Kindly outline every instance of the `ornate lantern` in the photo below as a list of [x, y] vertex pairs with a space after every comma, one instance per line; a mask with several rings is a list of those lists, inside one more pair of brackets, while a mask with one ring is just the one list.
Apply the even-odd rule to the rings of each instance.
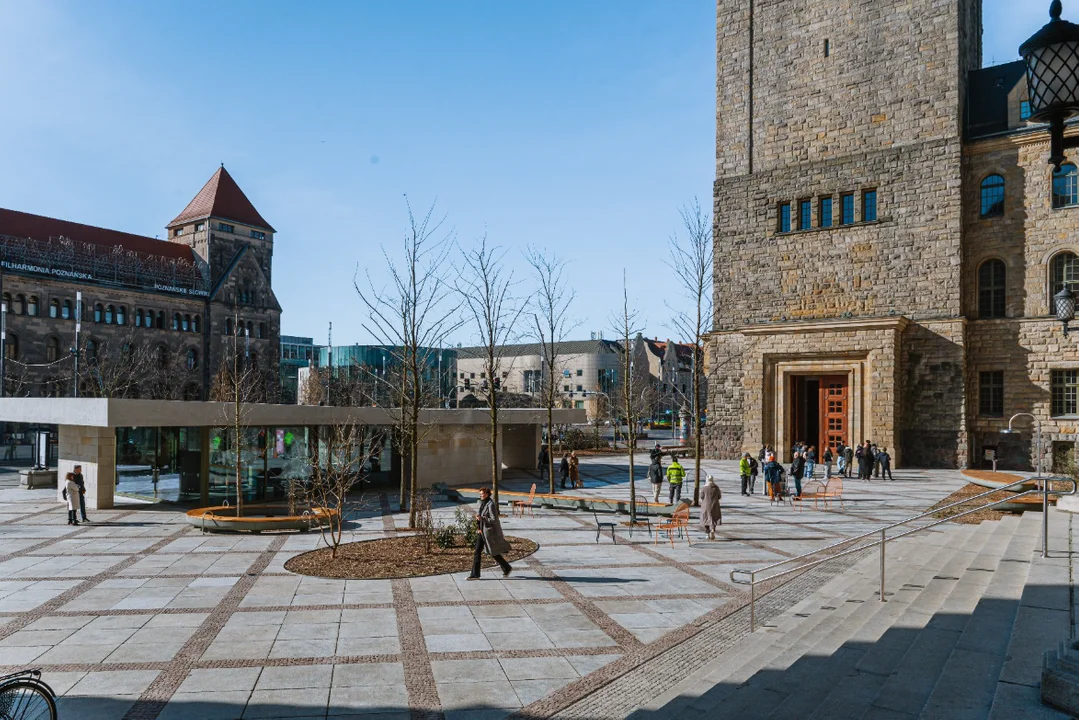
[[1054, 296], [1054, 302], [1056, 318], [1063, 323], [1064, 336], [1068, 336], [1069, 322], [1073, 320], [1075, 316], [1076, 299], [1074, 294], [1065, 283], [1065, 285], [1062, 290]]
[[1049, 162], [1058, 170], [1065, 159], [1064, 152], [1065, 148], [1079, 147], [1079, 139], [1064, 139], [1064, 122], [1079, 111], [1079, 25], [1061, 20], [1062, 6], [1061, 0], [1053, 0], [1050, 9], [1051, 21], [1020, 46], [1019, 52], [1026, 64], [1031, 120], [1050, 123], [1051, 151]]

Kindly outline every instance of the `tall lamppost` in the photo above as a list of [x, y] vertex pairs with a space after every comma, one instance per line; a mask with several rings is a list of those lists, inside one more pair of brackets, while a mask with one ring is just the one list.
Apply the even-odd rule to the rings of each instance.
[[1062, 4], [1060, 0], [1053, 0], [1050, 6], [1050, 21], [1020, 46], [1019, 54], [1025, 60], [1031, 121], [1048, 123], [1050, 127], [1051, 150], [1049, 161], [1058, 171], [1065, 159], [1064, 150], [1079, 147], [1079, 138], [1064, 138], [1065, 121], [1079, 112], [1079, 25], [1061, 20]]
[[1021, 412], [1012, 416], [1009, 420], [1007, 429], [1001, 432], [1005, 434], [1015, 434], [1016, 432], [1013, 428], [1013, 422], [1017, 417], [1024, 416], [1031, 418], [1034, 422], [1036, 433], [1035, 441], [1036, 467], [1037, 478], [1042, 490], [1042, 557], [1048, 557], [1048, 550], [1047, 546], [1048, 538], [1048, 479], [1043, 476], [1042, 432], [1040, 420], [1031, 413]]

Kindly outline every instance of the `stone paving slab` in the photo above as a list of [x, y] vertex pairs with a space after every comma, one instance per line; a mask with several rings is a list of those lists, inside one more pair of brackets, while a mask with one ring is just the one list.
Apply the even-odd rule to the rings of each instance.
[[[702, 465], [724, 488], [724, 522], [718, 542], [707, 542], [693, 524], [686, 541], [656, 543], [647, 531], [619, 527], [617, 543], [597, 538], [591, 514], [537, 509], [534, 517], [504, 519], [505, 532], [531, 538], [541, 547], [506, 579], [491, 573], [478, 582], [465, 582], [465, 573], [400, 581], [350, 581], [301, 577], [283, 570], [288, 558], [319, 546], [317, 534], [241, 536], [201, 534], [172, 509], [144, 504], [96, 513], [101, 523], [69, 527], [52, 491], [0, 490], [0, 671], [37, 663], [59, 694], [67, 717], [116, 719], [277, 717], [498, 718], [548, 702], [562, 708], [632, 671], [647, 657], [662, 657], [692, 635], [700, 619], [738, 612], [746, 597], [727, 577], [733, 567], [755, 567], [818, 548], [877, 526], [884, 519], [911, 516], [966, 483], [956, 472], [899, 473], [897, 483], [849, 484], [847, 507], [818, 512], [769, 504], [763, 497], [739, 497], [734, 464], [708, 461]], [[625, 459], [604, 457], [582, 460], [586, 488], [574, 493], [626, 500], [630, 496]], [[345, 540], [373, 539], [408, 523], [406, 515], [365, 516]], [[531, 477], [507, 475], [505, 488], [527, 490]], [[437, 517], [452, 519], [454, 505], [436, 508]], [[645, 489], [644, 464], [638, 461], [638, 489]]]

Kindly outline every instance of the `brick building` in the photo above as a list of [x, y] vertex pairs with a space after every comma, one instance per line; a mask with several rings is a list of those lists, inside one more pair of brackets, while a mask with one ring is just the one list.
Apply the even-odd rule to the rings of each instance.
[[[281, 309], [272, 290], [273, 230], [222, 166], [175, 219], [166, 225], [166, 241], [0, 208], [0, 261], [3, 301], [7, 304], [5, 356], [5, 395], [62, 396], [74, 394], [75, 360], [79, 360], [79, 394], [205, 400], [220, 363], [235, 345], [253, 367], [265, 366], [267, 378], [277, 377]], [[77, 295], [82, 292], [81, 330], [75, 355]]]
[[710, 372], [708, 450], [726, 458], [769, 442], [786, 455], [796, 439], [818, 445], [869, 440], [889, 449], [898, 465], [950, 467], [983, 464], [985, 450], [995, 448], [1007, 467], [1032, 463], [1031, 426], [1023, 420], [1021, 438], [1004, 441], [999, 432], [1015, 412], [1033, 412], [1043, 423], [1045, 458], [1063, 466], [1076, 438], [1079, 352], [1051, 315], [1050, 295], [1079, 277], [1076, 167], [1070, 164], [1056, 179], [1048, 165], [1048, 128], [1024, 122], [1025, 81], [1020, 63], [981, 69], [981, 0], [917, 0], [897, 6], [870, 0], [802, 0], [793, 4], [718, 0], [715, 322], [706, 350]]

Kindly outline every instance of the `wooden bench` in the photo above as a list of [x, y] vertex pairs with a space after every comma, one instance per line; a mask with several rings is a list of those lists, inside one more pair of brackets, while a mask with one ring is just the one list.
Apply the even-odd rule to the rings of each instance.
[[[527, 501], [530, 497], [533, 505], [555, 509], [576, 510], [588, 511], [593, 508], [597, 511], [630, 514], [629, 499], [624, 500], [559, 494], [537, 493], [533, 497], [528, 493], [513, 491], [499, 490], [500, 503], [512, 505], [516, 501]], [[649, 503], [644, 504], [652, 516], [671, 516], [675, 510], [673, 506], [662, 503]], [[479, 488], [456, 488], [451, 491], [461, 498], [479, 498]], [[638, 508], [643, 506], [639, 503]]]

